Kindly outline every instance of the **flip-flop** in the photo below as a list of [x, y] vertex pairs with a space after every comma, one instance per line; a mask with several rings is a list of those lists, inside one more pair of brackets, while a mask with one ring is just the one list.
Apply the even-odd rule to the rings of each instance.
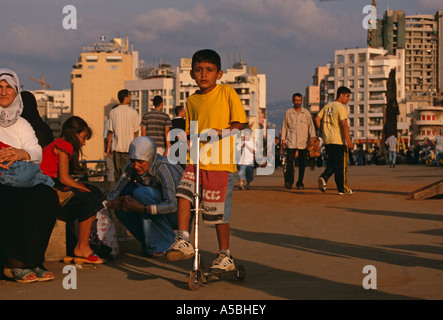
[[[45, 281], [49, 281], [54, 279], [55, 278], [53, 274], [49, 271], [45, 269], [40, 267], [37, 267], [33, 269], [34, 272], [37, 276], [37, 281], [41, 282]], [[45, 277], [45, 273], [47, 276], [48, 274], [52, 276], [49, 277]]]
[[86, 257], [87, 258], [75, 256], [74, 259], [74, 263], [77, 264], [89, 263], [92, 264], [100, 264], [104, 263], [104, 260], [103, 260], [95, 254], [93, 253]]

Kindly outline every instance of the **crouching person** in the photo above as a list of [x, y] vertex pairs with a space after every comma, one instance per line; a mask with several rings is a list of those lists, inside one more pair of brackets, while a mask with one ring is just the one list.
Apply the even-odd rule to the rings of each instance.
[[166, 157], [156, 153], [156, 145], [150, 136], [136, 137], [131, 143], [129, 149], [129, 157], [130, 161], [126, 166], [122, 175], [108, 197], [108, 208], [115, 209], [115, 214], [120, 221], [140, 243], [145, 254], [154, 258], [163, 257], [166, 250], [172, 245], [176, 236], [174, 231], [177, 227], [177, 211], [176, 188], [181, 178], [184, 169], [178, 164], [170, 164]]

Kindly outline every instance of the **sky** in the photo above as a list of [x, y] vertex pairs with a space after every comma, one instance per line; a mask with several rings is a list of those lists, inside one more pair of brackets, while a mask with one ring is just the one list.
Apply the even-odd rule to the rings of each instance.
[[[25, 90], [36, 90], [41, 88], [40, 84], [28, 78], [32, 77], [40, 79], [44, 76], [47, 83], [55, 90], [70, 88], [70, 74], [82, 47], [99, 41], [103, 34], [109, 42], [112, 38], [129, 36], [129, 41], [134, 43], [134, 50], [139, 51], [139, 58], [144, 60], [146, 67], [152, 67], [160, 61], [176, 66], [182, 57], [190, 58], [195, 51], [205, 48], [215, 49], [221, 56], [223, 69], [228, 68], [228, 59], [242, 59], [248, 66], [257, 67], [259, 73], [267, 75], [267, 103], [289, 100], [294, 92], [304, 93], [307, 86], [311, 85], [315, 68], [333, 60], [334, 50], [366, 46], [366, 31], [361, 23], [369, 13], [363, 13], [363, 8], [373, 0], [170, 0], [1, 0], [0, 37], [0, 66], [16, 71]], [[381, 19], [388, 5], [391, 10], [404, 10], [406, 14], [434, 14], [438, 10], [443, 10], [442, 0], [377, 0], [377, 17]], [[74, 6], [77, 20], [76, 29], [65, 29], [63, 23], [73, 11], [62, 13], [66, 5]]]

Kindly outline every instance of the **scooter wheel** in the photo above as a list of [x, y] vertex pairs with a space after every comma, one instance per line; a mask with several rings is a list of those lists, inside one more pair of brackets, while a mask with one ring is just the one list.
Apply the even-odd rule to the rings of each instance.
[[246, 274], [245, 268], [241, 265], [239, 266], [238, 266], [237, 270], [237, 274], [236, 276], [239, 281], [244, 281]]
[[201, 271], [191, 271], [188, 280], [188, 285], [191, 290], [194, 291], [198, 290], [201, 287], [202, 283], [202, 278], [200, 272]]

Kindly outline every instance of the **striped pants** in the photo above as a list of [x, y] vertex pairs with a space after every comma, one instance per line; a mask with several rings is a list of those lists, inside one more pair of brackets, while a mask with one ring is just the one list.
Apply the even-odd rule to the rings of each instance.
[[326, 167], [324, 171], [320, 176], [327, 182], [332, 175], [334, 174], [336, 184], [338, 192], [345, 192], [351, 190], [347, 184], [347, 168], [349, 156], [349, 153], [347, 145], [329, 144], [325, 145], [327, 157], [327, 163]]

